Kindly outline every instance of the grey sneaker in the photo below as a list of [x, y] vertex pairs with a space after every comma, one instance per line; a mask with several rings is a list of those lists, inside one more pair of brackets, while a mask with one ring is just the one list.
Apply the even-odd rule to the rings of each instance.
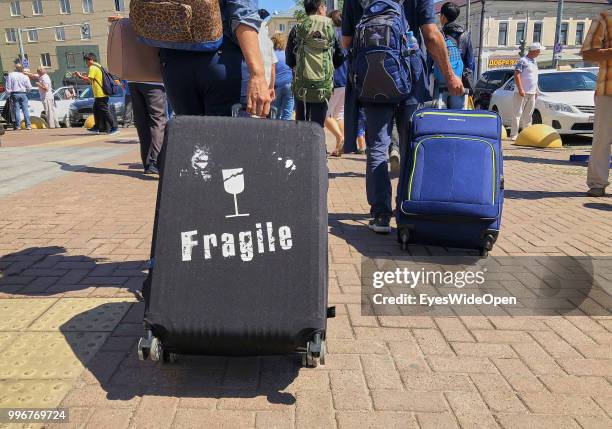
[[380, 234], [387, 234], [391, 232], [390, 221], [390, 217], [387, 215], [382, 215], [370, 220], [368, 227], [373, 231]]
[[593, 197], [601, 197], [605, 196], [605, 188], [590, 188], [588, 192], [587, 193], [588, 196]]
[[392, 149], [390, 153], [389, 160], [391, 168], [391, 172], [395, 173], [399, 172], [400, 168], [400, 155], [398, 150], [396, 149]]

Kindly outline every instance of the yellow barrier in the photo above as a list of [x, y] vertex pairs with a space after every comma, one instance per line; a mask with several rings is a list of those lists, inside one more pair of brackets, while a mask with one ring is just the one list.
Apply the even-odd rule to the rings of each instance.
[[518, 136], [514, 144], [518, 146], [524, 146], [544, 148], [562, 148], [562, 141], [560, 136], [556, 130], [547, 125], [541, 124], [536, 125], [533, 125], [523, 130]]
[[[31, 116], [30, 118], [31, 126], [32, 129], [46, 129], [47, 127], [46, 122], [39, 117], [35, 116]], [[21, 129], [26, 129], [26, 125], [24, 120], [22, 120], [21, 123]]]
[[91, 115], [85, 120], [84, 127], [88, 129], [94, 127], [95, 123], [95, 119], [93, 115]]

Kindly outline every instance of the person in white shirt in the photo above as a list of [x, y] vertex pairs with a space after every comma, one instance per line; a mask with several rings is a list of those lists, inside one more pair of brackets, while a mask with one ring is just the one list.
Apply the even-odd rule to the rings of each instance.
[[[264, 64], [264, 73], [269, 86], [272, 99], [274, 102], [275, 94], [275, 77], [276, 73], [275, 66], [278, 61], [278, 59], [274, 51], [274, 46], [268, 32], [268, 21], [264, 21], [260, 27], [259, 38], [259, 44], [262, 57]], [[265, 19], [270, 15], [266, 10], [260, 10], [260, 18]]]
[[42, 66], [37, 69], [37, 74], [25, 73], [29, 78], [37, 80], [37, 86], [39, 91], [40, 99], [43, 105], [43, 109], [45, 113], [48, 128], [60, 128], [59, 120], [55, 111], [55, 103], [54, 99], [51, 79]]
[[24, 74], [23, 66], [20, 64], [15, 64], [15, 71], [10, 73], [7, 78], [5, 87], [15, 105], [15, 118], [14, 129], [18, 131], [21, 127], [20, 109], [23, 113], [27, 130], [31, 130], [31, 125], [29, 111], [29, 106], [27, 94], [32, 88], [32, 87], [29, 77]]
[[538, 66], [536, 60], [540, 53], [544, 49], [541, 44], [536, 42], [529, 47], [529, 51], [527, 55], [520, 58], [515, 68], [515, 89], [513, 101], [513, 113], [510, 140], [516, 140], [518, 134], [519, 128], [526, 128], [532, 124], [532, 117], [535, 107], [535, 102], [539, 91], [538, 86]]

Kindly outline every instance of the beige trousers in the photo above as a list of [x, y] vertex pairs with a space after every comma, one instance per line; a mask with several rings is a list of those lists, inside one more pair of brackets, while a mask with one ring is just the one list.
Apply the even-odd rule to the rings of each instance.
[[608, 184], [609, 170], [612, 139], [612, 96], [595, 96], [595, 114], [594, 131], [591, 154], [589, 160], [587, 176], [587, 184], [589, 188], [605, 188]]
[[58, 128], [60, 127], [58, 118], [56, 114], [55, 109], [54, 100], [52, 96], [51, 97], [47, 97], [42, 101], [44, 110], [45, 110], [47, 123], [48, 128]]
[[515, 91], [513, 98], [513, 112], [510, 137], [517, 137], [520, 128], [526, 128], [532, 124], [532, 117], [535, 106], [536, 94], [526, 94], [522, 97]]

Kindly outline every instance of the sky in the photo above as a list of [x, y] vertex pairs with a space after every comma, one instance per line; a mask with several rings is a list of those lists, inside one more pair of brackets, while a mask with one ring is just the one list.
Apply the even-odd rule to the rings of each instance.
[[295, 4], [295, 0], [259, 0], [258, 2], [260, 7], [272, 12], [276, 10], [281, 11], [285, 11], [291, 7]]

